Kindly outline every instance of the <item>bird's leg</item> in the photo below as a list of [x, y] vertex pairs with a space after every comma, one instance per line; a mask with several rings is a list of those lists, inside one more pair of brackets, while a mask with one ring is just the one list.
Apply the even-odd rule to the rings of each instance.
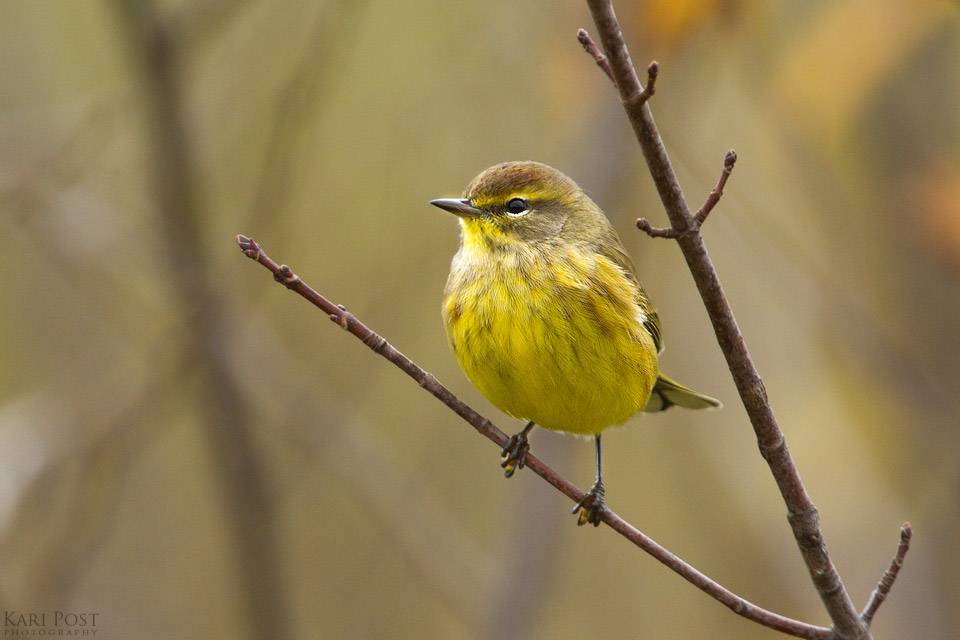
[[501, 467], [504, 469], [505, 477], [509, 478], [513, 476], [516, 470], [521, 469], [525, 466], [525, 460], [530, 448], [527, 438], [527, 434], [536, 425], [532, 420], [519, 432], [511, 436], [501, 451]]
[[571, 513], [578, 514], [578, 526], [588, 523], [599, 526], [603, 513], [606, 509], [605, 500], [605, 490], [602, 478], [601, 467], [601, 435], [597, 433], [595, 437], [596, 459], [596, 479], [592, 488], [574, 508]]

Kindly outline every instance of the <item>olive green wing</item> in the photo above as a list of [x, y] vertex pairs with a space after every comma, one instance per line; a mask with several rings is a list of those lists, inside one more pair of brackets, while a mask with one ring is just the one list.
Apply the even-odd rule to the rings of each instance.
[[643, 412], [656, 412], [668, 409], [673, 406], [678, 406], [695, 410], [702, 409], [721, 408], [722, 404], [719, 400], [696, 391], [674, 380], [661, 371]]
[[[594, 249], [622, 268], [624, 272], [637, 286], [636, 301], [646, 319], [643, 324], [652, 337], [658, 353], [662, 352], [663, 346], [660, 321], [657, 313], [647, 294], [637, 279], [634, 265], [612, 227], [602, 234], [600, 242], [594, 245]], [[656, 412], [665, 410], [673, 406], [678, 406], [690, 409], [700, 409], [719, 408], [723, 405], [716, 399], [696, 391], [676, 381], [660, 372], [643, 412]]]
[[[637, 280], [633, 264], [612, 227], [599, 244], [594, 245], [594, 249], [622, 268], [624, 272], [637, 286], [636, 302], [643, 312], [646, 319], [643, 324], [652, 337], [658, 353], [663, 351], [663, 342], [659, 317], [647, 294]], [[678, 406], [690, 409], [701, 409], [718, 408], [723, 405], [716, 399], [696, 391], [676, 381], [660, 372], [643, 412], [655, 412], [662, 411], [674, 406]]]
[[644, 289], [638, 283], [637, 303], [642, 310], [646, 319], [643, 324], [652, 337], [658, 354], [662, 352], [664, 348], [659, 317], [657, 312], [650, 301]]
[[622, 245], [621, 241], [614, 230], [610, 227], [609, 232], [594, 248], [600, 253], [622, 268], [626, 275], [636, 284], [637, 290], [636, 302], [645, 316], [644, 326], [651, 335], [658, 353], [662, 352], [664, 347], [663, 343], [659, 316], [648, 295], [638, 281], [634, 264]]

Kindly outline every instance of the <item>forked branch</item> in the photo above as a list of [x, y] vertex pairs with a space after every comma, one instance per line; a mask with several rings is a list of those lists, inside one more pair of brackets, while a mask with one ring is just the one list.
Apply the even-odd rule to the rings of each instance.
[[708, 196], [704, 204], [693, 217], [693, 224], [683, 231], [678, 231], [672, 227], [655, 227], [645, 218], [637, 218], [636, 226], [653, 238], [659, 238], [676, 239], [682, 234], [698, 232], [706, 220], [706, 218], [722, 197], [724, 188], [737, 160], [737, 154], [733, 149], [726, 153], [724, 160], [724, 166], [717, 184]]
[[[593, 40], [587, 31], [581, 27], [577, 33], [578, 40], [585, 51], [593, 58], [597, 65], [616, 86], [617, 79], [607, 57]], [[653, 60], [648, 66], [647, 73], [647, 83], [643, 88], [633, 92], [629, 98], [625, 98], [624, 102], [629, 102], [637, 106], [641, 105], [654, 95], [656, 88], [656, 82], [659, 71], [659, 63]]]
[[[643, 92], [611, 0], [587, 0], [617, 90], [671, 224], [670, 229], [659, 229], [642, 220], [637, 224], [651, 236], [674, 238], [682, 251], [702, 299], [744, 406], [752, 424], [761, 454], [767, 462], [787, 509], [787, 518], [812, 580], [833, 622], [831, 637], [835, 640], [870, 640], [869, 619], [858, 614], [843, 582], [829, 555], [820, 526], [818, 512], [803, 483], [772, 409], [761, 378], [756, 368], [698, 228], [719, 200], [736, 157], [729, 153], [720, 180], [702, 208], [693, 215], [689, 209], [647, 102], [632, 98]], [[873, 609], [865, 610], [871, 617], [887, 593], [882, 579]], [[581, 30], [577, 35], [581, 43], [592, 40]], [[892, 568], [891, 585], [897, 569]]]
[[[269, 270], [277, 281], [318, 307], [337, 325], [352, 334], [370, 348], [402, 370], [422, 387], [471, 425], [482, 435], [501, 447], [507, 442], [507, 436], [491, 422], [459, 399], [433, 376], [399, 351], [383, 337], [368, 327], [342, 306], [333, 303], [308, 285], [286, 265], [279, 264], [270, 258], [253, 239], [239, 234], [236, 241], [244, 254]], [[762, 608], [743, 598], [716, 582], [652, 539], [608, 508], [602, 515], [603, 522], [622, 536], [701, 590], [742, 616], [766, 626], [800, 638], [823, 640], [831, 638], [831, 629], [792, 619]], [[578, 502], [584, 497], [584, 493], [532, 454], [528, 454], [524, 465], [573, 501]]]

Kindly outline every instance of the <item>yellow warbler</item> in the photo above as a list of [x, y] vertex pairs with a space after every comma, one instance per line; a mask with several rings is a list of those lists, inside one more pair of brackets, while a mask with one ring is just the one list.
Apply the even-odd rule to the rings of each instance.
[[557, 431], [594, 437], [596, 449], [596, 482], [585, 498], [574, 509], [580, 525], [588, 522], [598, 526], [605, 508], [601, 464], [601, 431], [622, 423], [639, 411], [658, 412], [675, 405], [692, 409], [719, 407], [720, 402], [681, 385], [660, 372], [658, 358], [662, 345], [659, 317], [638, 280], [632, 262], [602, 210], [566, 175], [542, 163], [506, 162], [485, 170], [468, 185], [461, 199], [437, 199], [430, 203], [460, 217], [461, 245], [454, 258], [445, 291], [442, 313], [449, 342], [465, 374], [495, 406], [514, 417], [530, 422], [502, 450], [502, 465], [508, 478], [523, 465], [529, 447], [527, 435], [534, 425]]

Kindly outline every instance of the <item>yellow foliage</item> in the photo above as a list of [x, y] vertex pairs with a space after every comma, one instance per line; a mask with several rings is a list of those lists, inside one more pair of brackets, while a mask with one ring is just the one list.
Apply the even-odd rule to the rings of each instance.
[[[709, 18], [718, 7], [718, 0], [654, 0], [645, 4], [641, 25], [647, 33], [666, 45], [671, 45], [687, 36]], [[649, 27], [656, 24], [655, 29]]]
[[910, 52], [934, 30], [941, 27], [945, 16], [951, 9], [946, 2], [895, 2], [879, 3], [868, 0], [845, 0], [828, 4], [816, 14], [793, 46], [788, 47], [776, 73], [775, 98], [786, 109], [793, 113], [804, 126], [832, 140], [843, 136], [868, 102], [871, 95], [895, 75]]

